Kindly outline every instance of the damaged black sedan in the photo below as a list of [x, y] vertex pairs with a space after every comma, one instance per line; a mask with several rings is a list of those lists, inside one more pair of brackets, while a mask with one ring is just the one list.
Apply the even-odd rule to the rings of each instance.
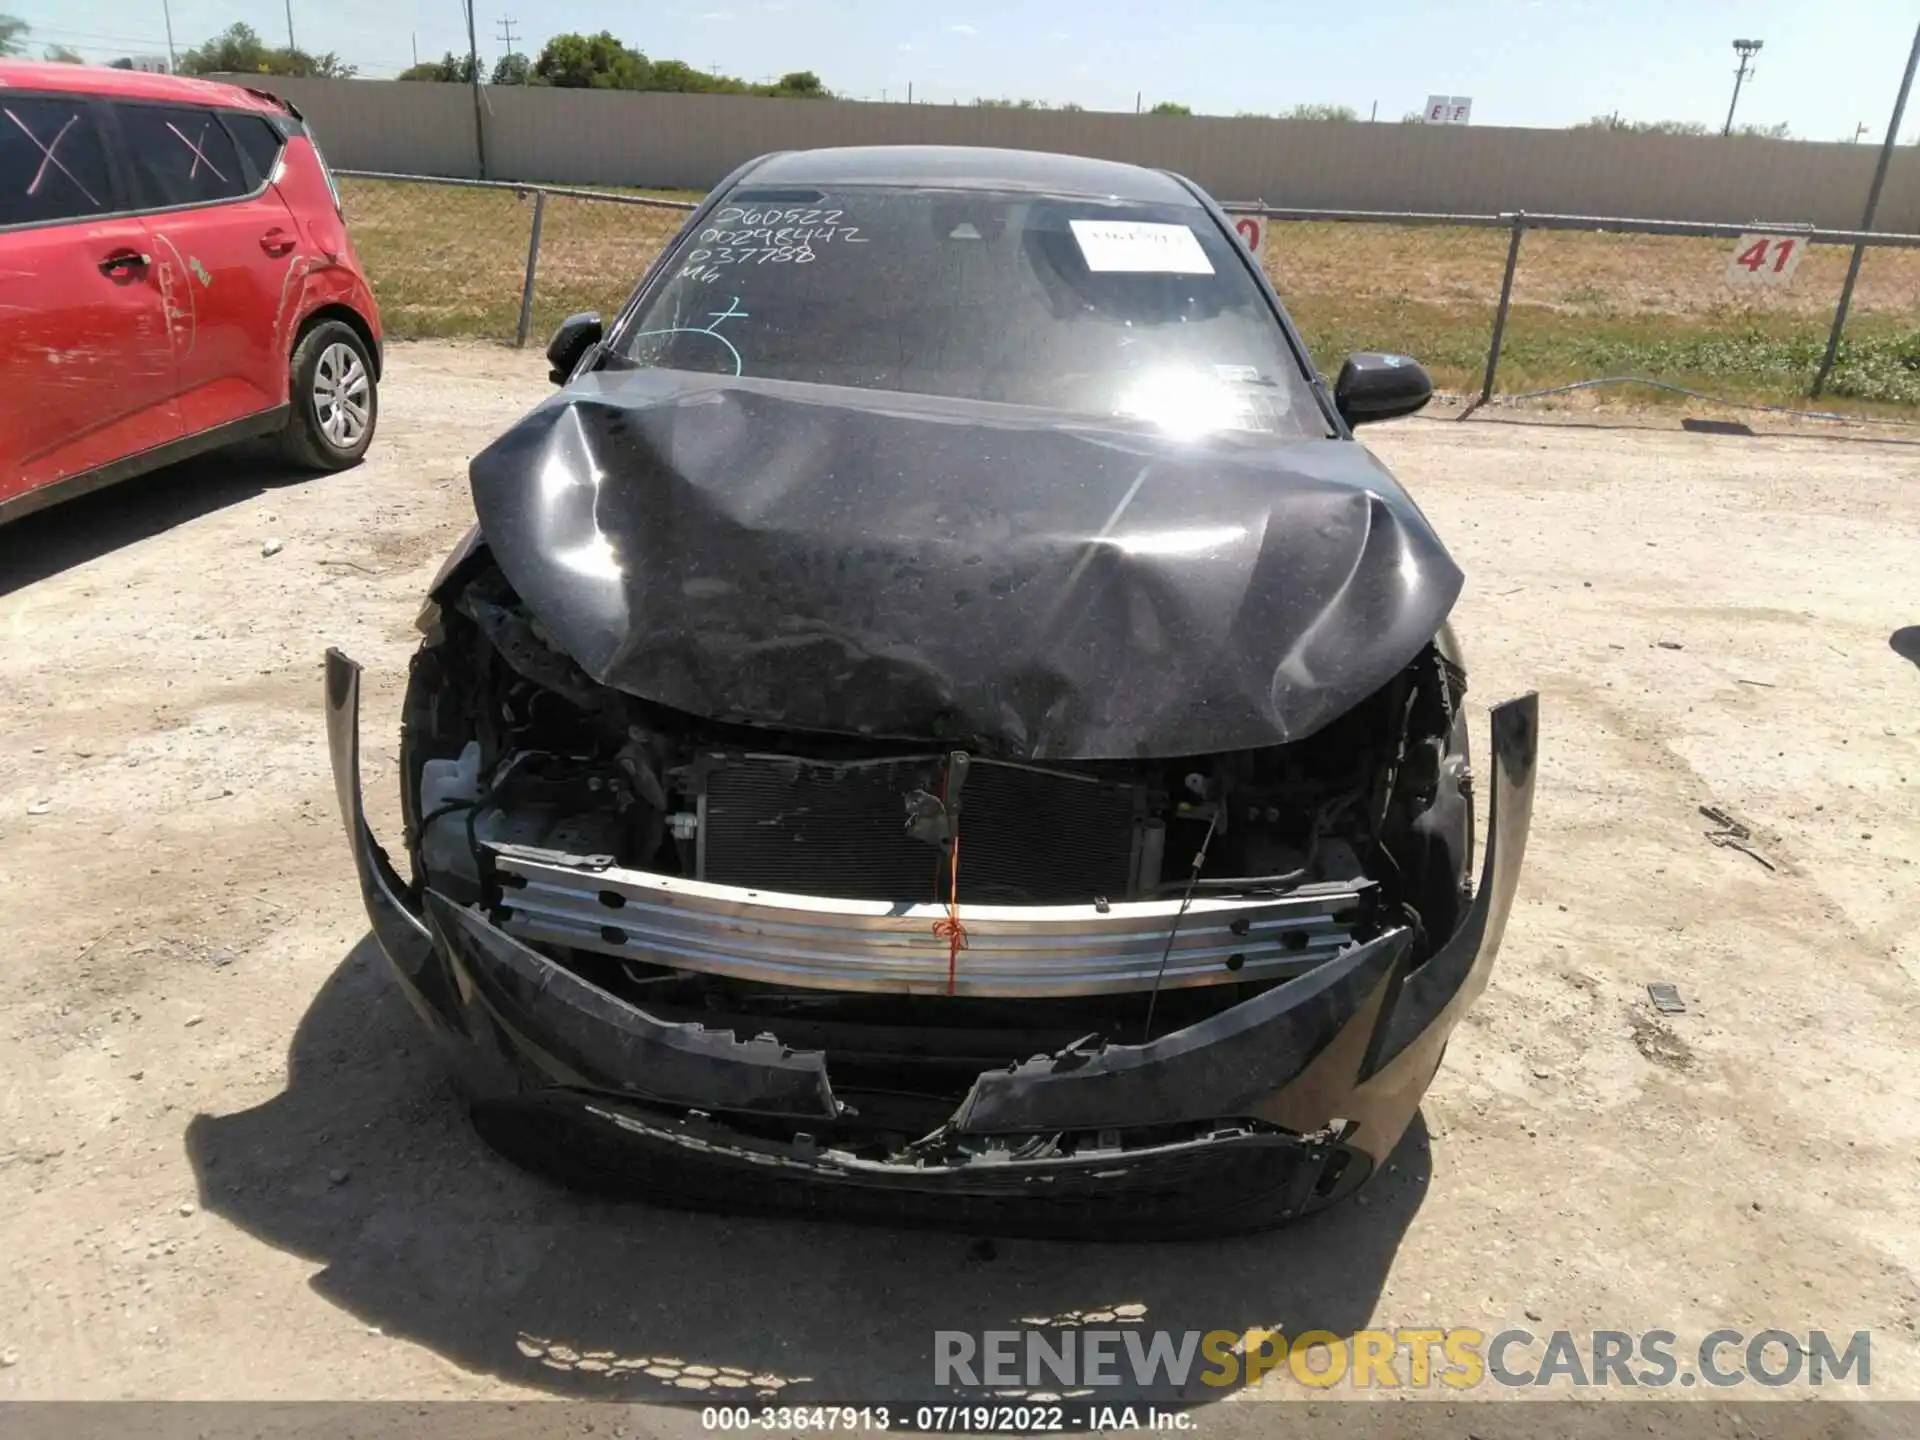
[[[561, 389], [471, 463], [477, 525], [432, 586], [404, 704], [400, 758], [405, 862], [390, 861], [361, 816], [357, 665], [330, 653], [326, 698], [335, 779], [373, 926], [412, 1004], [458, 1056], [479, 1129], [496, 1148], [572, 1183], [721, 1208], [797, 1207], [1014, 1232], [1165, 1237], [1255, 1228], [1314, 1212], [1360, 1186], [1406, 1130], [1460, 1014], [1485, 985], [1515, 890], [1531, 810], [1537, 720], [1532, 696], [1496, 707], [1485, 772], [1469, 768], [1465, 667], [1447, 621], [1464, 579], [1423, 516], [1351, 427], [1420, 408], [1431, 384], [1404, 356], [1354, 355], [1329, 393], [1270, 286], [1217, 205], [1184, 179], [1119, 164], [1017, 152], [884, 147], [782, 154], [745, 165], [704, 203], [615, 318], [569, 320], [549, 352]], [[1488, 828], [1475, 884], [1474, 783], [1485, 784]]]

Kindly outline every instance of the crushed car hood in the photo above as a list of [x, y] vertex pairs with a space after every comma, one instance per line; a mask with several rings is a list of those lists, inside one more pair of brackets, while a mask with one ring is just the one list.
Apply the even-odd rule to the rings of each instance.
[[590, 374], [533, 411], [471, 463], [479, 525], [502, 570], [551, 638], [601, 684], [715, 721], [953, 744], [1027, 760], [1167, 757], [1287, 743], [1311, 733], [1377, 690], [1437, 632], [1460, 591], [1463, 577], [1409, 497], [1360, 444], [1238, 434], [1200, 442], [1000, 405], [655, 370]]

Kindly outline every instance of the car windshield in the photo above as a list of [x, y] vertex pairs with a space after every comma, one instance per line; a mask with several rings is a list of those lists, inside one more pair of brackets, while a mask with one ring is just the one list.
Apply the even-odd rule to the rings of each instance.
[[1091, 417], [1132, 419], [1188, 435], [1235, 431], [1297, 437], [1330, 433], [1303, 370], [1234, 241], [1199, 207], [967, 190], [846, 186], [835, 190], [737, 189], [680, 245], [669, 276], [628, 321], [613, 348], [635, 365], [1041, 407]]

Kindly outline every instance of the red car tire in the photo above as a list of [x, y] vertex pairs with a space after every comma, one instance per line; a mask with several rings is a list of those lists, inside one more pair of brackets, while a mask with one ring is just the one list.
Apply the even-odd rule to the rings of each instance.
[[333, 472], [357, 464], [371, 443], [378, 417], [378, 383], [366, 344], [352, 327], [339, 320], [325, 320], [305, 332], [295, 349], [291, 361], [289, 398], [292, 411], [281, 443], [289, 459], [304, 468]]

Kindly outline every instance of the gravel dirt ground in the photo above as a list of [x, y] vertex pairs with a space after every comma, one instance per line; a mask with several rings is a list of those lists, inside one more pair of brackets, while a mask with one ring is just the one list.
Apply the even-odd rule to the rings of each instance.
[[[1873, 1394], [1920, 1395], [1920, 827], [1920, 446], [1907, 439], [1692, 435], [1671, 428], [1413, 420], [1368, 435], [1428, 511], [1470, 578], [1459, 612], [1484, 747], [1486, 704], [1532, 687], [1542, 692], [1543, 757], [1528, 868], [1491, 988], [1464, 1026], [1397, 1161], [1357, 1201], [1295, 1229], [1215, 1247], [1079, 1247], [684, 1214], [577, 1200], [494, 1159], [474, 1138], [368, 938], [326, 769], [319, 657], [336, 643], [367, 664], [364, 767], [376, 830], [398, 835], [392, 773], [399, 693], [421, 590], [468, 521], [467, 458], [546, 390], [537, 353], [428, 343], [393, 349], [373, 458], [351, 473], [307, 480], [256, 454], [210, 458], [0, 530], [0, 882], [14, 899], [0, 926], [0, 1397], [392, 1398], [757, 1396], [815, 1400], [925, 1393], [934, 1333], [1114, 1312], [1152, 1328], [1349, 1332], [1369, 1324], [1678, 1331], [1684, 1348], [1712, 1328], [1871, 1331]], [[1709, 844], [1706, 804], [1749, 824], [1758, 856]], [[1656, 1014], [1647, 984], [1677, 984], [1687, 1012]]]

